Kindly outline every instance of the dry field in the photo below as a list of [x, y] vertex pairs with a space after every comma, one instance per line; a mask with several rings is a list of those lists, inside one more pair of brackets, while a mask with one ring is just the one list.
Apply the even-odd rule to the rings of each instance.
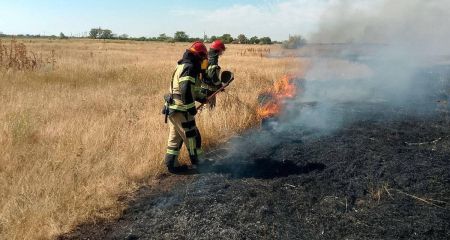
[[[160, 112], [163, 94], [168, 90], [170, 77], [178, 59], [189, 44], [129, 42], [110, 42], [83, 40], [19, 40], [34, 52], [49, 56], [54, 52], [54, 62], [47, 63], [35, 70], [0, 70], [0, 239], [47, 239], [68, 231], [80, 222], [117, 216], [123, 207], [118, 199], [130, 194], [141, 185], [150, 183], [158, 174], [164, 172], [163, 160], [166, 144], [167, 127]], [[204, 111], [198, 117], [206, 151], [223, 142], [231, 136], [249, 128], [258, 126], [259, 121], [256, 115], [257, 95], [285, 74], [304, 70], [306, 63], [294, 58], [268, 58], [257, 48], [266, 49], [268, 47], [231, 45], [221, 60], [222, 68], [235, 72], [236, 80], [229, 90], [219, 96], [218, 109], [212, 112]], [[279, 46], [272, 46], [269, 51], [276, 52]], [[5, 45], [10, 40], [2, 39]]]

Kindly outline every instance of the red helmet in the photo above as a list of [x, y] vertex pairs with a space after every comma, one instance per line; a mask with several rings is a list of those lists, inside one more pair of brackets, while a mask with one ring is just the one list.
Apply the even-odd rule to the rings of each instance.
[[215, 40], [211, 45], [211, 49], [219, 50], [221, 51], [225, 51], [226, 49], [225, 45], [224, 44], [221, 40]]
[[195, 54], [203, 58], [207, 58], [207, 49], [203, 42], [197, 41], [193, 43], [193, 44], [189, 50]]

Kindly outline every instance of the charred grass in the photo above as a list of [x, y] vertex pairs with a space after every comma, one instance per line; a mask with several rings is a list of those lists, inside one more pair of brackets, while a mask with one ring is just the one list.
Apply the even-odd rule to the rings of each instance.
[[[286, 131], [265, 130], [241, 136], [253, 145], [241, 144], [231, 151], [229, 157], [218, 161], [218, 168], [205, 169], [204, 174], [189, 177], [183, 176], [162, 178], [158, 187], [143, 188], [119, 218], [113, 221], [94, 224], [84, 224], [72, 233], [60, 239], [292, 239], [447, 239], [449, 235], [450, 204], [449, 181], [450, 131], [446, 113], [426, 114], [407, 113], [401, 108], [386, 109], [382, 104], [375, 108], [372, 103], [352, 102], [335, 109], [345, 113], [346, 119], [338, 131], [316, 136], [320, 128], [307, 131], [299, 125]], [[269, 135], [275, 144], [258, 148], [255, 139], [267, 139]], [[247, 157], [240, 152], [255, 150], [253, 154]], [[278, 166], [286, 166], [291, 172], [286, 172]], [[168, 190], [161, 186], [171, 186]]]

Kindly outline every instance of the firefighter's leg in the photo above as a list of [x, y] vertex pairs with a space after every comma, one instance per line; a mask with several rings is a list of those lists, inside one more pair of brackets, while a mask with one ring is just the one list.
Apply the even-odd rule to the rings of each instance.
[[197, 132], [196, 139], [196, 152], [198, 157], [201, 157], [203, 154], [202, 146], [201, 145], [202, 143], [200, 131], [196, 127]]
[[197, 129], [195, 120], [194, 116], [187, 114], [186, 116], [186, 120], [182, 125], [183, 128], [185, 133], [185, 138], [186, 138], [185, 142], [189, 155], [192, 164], [194, 165], [198, 164], [198, 157], [200, 152], [201, 154], [201, 138]]
[[165, 162], [169, 172], [174, 172], [175, 170], [175, 166], [177, 163], [178, 156], [183, 142], [182, 130], [180, 129], [181, 123], [181, 119], [178, 115], [181, 113], [174, 112], [169, 118], [169, 135], [166, 153]]

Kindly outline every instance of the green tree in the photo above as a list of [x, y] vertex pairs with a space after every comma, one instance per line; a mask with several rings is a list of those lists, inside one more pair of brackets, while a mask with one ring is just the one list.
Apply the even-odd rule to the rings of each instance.
[[256, 36], [254, 36], [250, 38], [249, 43], [252, 44], [259, 44], [260, 43], [260, 39]]
[[213, 36], [210, 37], [209, 41], [212, 42], [218, 39], [218, 37], [213, 35]]
[[160, 34], [159, 37], [158, 36], [156, 40], [161, 41], [168, 41], [169, 39], [169, 37], [164, 33], [162, 34]]
[[249, 41], [245, 35], [243, 34], [239, 34], [241, 35], [238, 35], [237, 39], [240, 44], [245, 44], [249, 43]]
[[100, 37], [98, 38], [105, 39], [109, 39], [113, 38], [113, 34], [111, 30], [107, 29], [103, 29], [105, 30], [101, 30], [100, 35]]
[[68, 39], [68, 37], [64, 35], [65, 34], [61, 32], [59, 36], [60, 39]]
[[186, 41], [189, 42], [194, 42], [199, 41], [203, 42], [203, 39], [196, 37], [194, 38], [190, 38]]
[[174, 41], [179, 42], [185, 42], [189, 41], [189, 36], [183, 31], [177, 31], [174, 35]]
[[226, 44], [232, 43], [234, 39], [233, 38], [230, 34], [224, 34], [219, 38]]
[[99, 28], [92, 28], [89, 33], [89, 37], [93, 39], [95, 39], [99, 38], [100, 35], [102, 30]]
[[272, 41], [270, 37], [262, 37], [260, 40], [260, 44], [272, 44]]
[[125, 40], [129, 38], [130, 37], [126, 34], [122, 34], [117, 37], [121, 40]]

